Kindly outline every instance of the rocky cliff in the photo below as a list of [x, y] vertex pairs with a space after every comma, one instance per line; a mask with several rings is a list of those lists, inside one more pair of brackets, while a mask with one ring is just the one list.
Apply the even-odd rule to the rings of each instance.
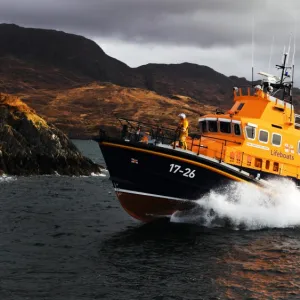
[[53, 174], [57, 173], [67, 175], [90, 175], [92, 172], [99, 173], [101, 168], [90, 160], [82, 156], [73, 143], [69, 140], [65, 134], [52, 125], [48, 124], [31, 109], [16, 97], [5, 94], [1, 94], [0, 99], [0, 172], [13, 175], [24, 175]]

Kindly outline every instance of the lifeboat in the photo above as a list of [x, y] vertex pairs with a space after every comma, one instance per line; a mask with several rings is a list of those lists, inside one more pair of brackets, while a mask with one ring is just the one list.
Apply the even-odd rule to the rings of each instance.
[[287, 67], [286, 63], [288, 54], [283, 54], [283, 64], [277, 66], [281, 71], [280, 78], [264, 72], [259, 73], [263, 78], [260, 85], [245, 87], [233, 87], [233, 107], [226, 112], [218, 112], [200, 117], [198, 121], [199, 131], [187, 138], [187, 149], [180, 148], [178, 140], [179, 136], [177, 131], [171, 128], [119, 118], [120, 129], [112, 134], [102, 130], [96, 139], [102, 152], [117, 196], [125, 211], [134, 218], [146, 222], [162, 217], [170, 217], [174, 212], [186, 210], [195, 207], [195, 201], [212, 189], [223, 189], [231, 182], [242, 182], [267, 188], [267, 179], [271, 177], [283, 177], [288, 178], [298, 183], [300, 174], [300, 116], [295, 114], [292, 97], [293, 81], [293, 67]]

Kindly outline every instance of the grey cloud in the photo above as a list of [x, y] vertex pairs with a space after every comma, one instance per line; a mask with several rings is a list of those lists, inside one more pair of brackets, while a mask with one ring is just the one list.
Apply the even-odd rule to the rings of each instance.
[[[247, 61], [247, 68], [251, 59], [252, 16], [255, 20], [255, 59], [257, 63], [268, 64], [270, 45], [273, 35], [275, 36], [274, 57], [272, 64], [279, 62], [283, 43], [288, 44], [288, 33], [294, 30], [294, 19], [300, 14], [300, 0], [157, 0], [25, 0], [0, 0], [0, 22], [14, 23], [28, 27], [51, 28], [84, 35], [98, 41], [101, 47], [101, 41], [121, 41], [125, 44], [136, 44], [136, 49], [159, 45], [174, 50], [176, 46], [194, 49], [219, 50], [220, 69], [218, 71], [224, 72], [221, 66], [230, 65], [226, 62], [221, 65], [223, 48], [231, 48], [232, 58], [228, 54], [224, 59], [228, 60], [232, 59], [232, 65], [237, 64], [236, 59], [237, 49], [244, 49], [239, 57]], [[242, 75], [244, 66], [242, 60], [235, 68]], [[201, 64], [212, 65], [215, 58], [211, 57], [207, 62], [201, 62]], [[151, 57], [144, 57], [145, 63], [153, 61]], [[189, 55], [183, 59], [189, 61]]]
[[[251, 39], [251, 31], [252, 17], [254, 13], [257, 25], [261, 27], [257, 32], [256, 39], [258, 43], [269, 43], [265, 41], [266, 32], [263, 28], [274, 29], [280, 37], [287, 28], [291, 27], [292, 23], [286, 21], [286, 17], [281, 17], [282, 7], [282, 1], [276, 0], [250, 0], [183, 0], [89, 0], [85, 1], [79, 0], [53, 0], [49, 1], [33, 0], [17, 0], [13, 2], [6, 0], [2, 0], [0, 13], [1, 21], [6, 22], [13, 22], [23, 25], [46, 28], [54, 28], [82, 34], [93, 38], [100, 37], [118, 38], [128, 42], [179, 45], [192, 45], [202, 47], [225, 46], [233, 47], [237, 45], [250, 43]], [[300, 4], [296, 1], [284, 1], [290, 4], [293, 11], [299, 10]]]

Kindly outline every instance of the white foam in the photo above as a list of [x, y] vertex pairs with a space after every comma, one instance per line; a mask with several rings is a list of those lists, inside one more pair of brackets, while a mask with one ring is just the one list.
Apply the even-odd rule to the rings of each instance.
[[197, 201], [198, 207], [188, 213], [176, 213], [172, 216], [171, 221], [176, 222], [185, 222], [200, 223], [205, 226], [211, 227], [218, 226], [223, 226], [229, 222], [233, 228], [242, 228], [250, 230], [265, 228], [280, 228], [300, 226], [300, 191], [293, 182], [284, 179], [269, 181], [271, 187], [266, 191], [253, 185], [242, 183], [234, 183], [226, 187], [226, 191], [222, 193], [213, 190], [202, 198]]
[[93, 173], [92, 171], [91, 176], [94, 177], [106, 177], [106, 175], [102, 173]]
[[[93, 172], [89, 175], [80, 175], [79, 177], [83, 178], [94, 177], [106, 177], [107, 175], [103, 173], [102, 173], [102, 169], [101, 172], [101, 173], [95, 173]], [[77, 177], [79, 176], [75, 176], [75, 175], [72, 177]]]
[[0, 183], [15, 181], [17, 178], [12, 176], [11, 176], [4, 175], [0, 176]]

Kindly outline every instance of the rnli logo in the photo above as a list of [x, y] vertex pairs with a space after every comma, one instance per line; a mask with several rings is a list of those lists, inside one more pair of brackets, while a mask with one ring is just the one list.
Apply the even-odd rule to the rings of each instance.
[[[291, 154], [282, 153], [281, 151], [273, 150], [271, 150], [271, 154], [272, 156], [276, 156], [282, 158], [292, 160], [294, 160], [294, 156]], [[295, 151], [291, 152], [291, 153], [295, 153], [293, 152]]]
[[294, 149], [293, 145], [285, 144], [285, 151], [286, 153], [290, 153], [294, 154]]

